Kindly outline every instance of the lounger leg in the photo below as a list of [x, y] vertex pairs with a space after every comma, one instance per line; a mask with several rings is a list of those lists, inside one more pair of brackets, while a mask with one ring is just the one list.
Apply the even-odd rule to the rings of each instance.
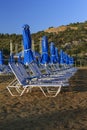
[[40, 88], [43, 93], [46, 98], [47, 96], [43, 89], [42, 88], [41, 86]]
[[18, 88], [16, 88], [16, 91], [19, 93], [22, 91]]
[[57, 91], [55, 95], [53, 96], [55, 97], [59, 94], [61, 90], [61, 86], [60, 86]]
[[26, 93], [30, 92], [31, 94], [33, 86], [30, 87], [28, 87]]
[[26, 86], [22, 91], [20, 95], [21, 97], [23, 95], [26, 89]]
[[61, 90], [61, 86], [57, 87], [57, 90], [53, 91], [55, 90], [51, 91], [50, 91], [48, 87], [47, 90], [47, 91], [49, 94], [54, 93], [55, 93], [55, 94], [48, 96], [51, 97], [55, 97], [59, 94]]
[[[13, 94], [10, 88], [12, 88], [12, 87], [8, 86], [7, 89], [11, 95], [12, 96], [19, 96], [19, 94], [18, 95]], [[13, 87], [14, 88], [15, 88], [18, 93], [19, 93], [18, 89], [19, 88], [17, 88]]]
[[[47, 95], [42, 87], [40, 87], [40, 88], [43, 93], [45, 97], [55, 97], [60, 93], [61, 89], [61, 84], [60, 86], [56, 88], [59, 88], [55, 91], [49, 91], [49, 90], [47, 86], [47, 93], [48, 93]], [[55, 94], [51, 94], [54, 92], [55, 92]], [[49, 95], [48, 96], [48, 94], [49, 94]]]
[[29, 90], [30, 89], [32, 88], [24, 87], [23, 91], [21, 92], [20, 96], [22, 96], [27, 89], [27, 94]]

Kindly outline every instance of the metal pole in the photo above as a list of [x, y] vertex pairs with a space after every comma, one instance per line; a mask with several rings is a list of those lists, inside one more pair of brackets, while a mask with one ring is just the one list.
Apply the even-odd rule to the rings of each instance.
[[39, 48], [40, 54], [42, 54], [42, 39], [40, 37], [40, 41]]
[[15, 52], [17, 55], [18, 51], [18, 44], [16, 42], [15, 48]]
[[32, 39], [32, 50], [35, 51], [34, 39]]
[[13, 52], [12, 40], [10, 40], [10, 56]]

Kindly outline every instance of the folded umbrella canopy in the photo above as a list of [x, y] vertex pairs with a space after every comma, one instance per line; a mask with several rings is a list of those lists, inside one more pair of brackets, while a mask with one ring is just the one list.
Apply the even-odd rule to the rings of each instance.
[[1, 50], [0, 53], [0, 65], [3, 65], [3, 55]]
[[31, 39], [29, 27], [26, 23], [23, 27], [23, 39], [24, 53], [24, 64], [27, 65], [33, 61], [34, 59], [33, 53], [31, 49], [31, 43], [32, 45], [31, 40]]
[[58, 49], [59, 48], [55, 47], [55, 52], [57, 63], [59, 63], [59, 58]]
[[73, 57], [69, 57], [69, 65], [74, 65], [74, 61]]
[[64, 63], [64, 53], [62, 49], [60, 51], [60, 61], [59, 61], [62, 66]]
[[42, 50], [41, 63], [44, 64], [48, 64], [50, 59], [49, 60], [48, 49], [48, 40], [46, 36], [43, 36], [42, 39]]
[[58, 62], [57, 61], [55, 51], [55, 46], [53, 42], [51, 42], [50, 47], [50, 63], [54, 64]]
[[65, 64], [69, 65], [69, 58], [68, 54], [65, 54]]

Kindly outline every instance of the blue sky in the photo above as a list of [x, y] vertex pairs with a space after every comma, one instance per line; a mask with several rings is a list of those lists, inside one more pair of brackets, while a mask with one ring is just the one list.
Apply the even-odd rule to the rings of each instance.
[[57, 27], [62, 25], [66, 25], [70, 23], [77, 22], [82, 22], [87, 21], [87, 0], [0, 0], [0, 33], [12, 33], [21, 34], [22, 32], [22, 27], [24, 24], [28, 24], [30, 27], [31, 33], [33, 33], [47, 29], [47, 28], [52, 26]]

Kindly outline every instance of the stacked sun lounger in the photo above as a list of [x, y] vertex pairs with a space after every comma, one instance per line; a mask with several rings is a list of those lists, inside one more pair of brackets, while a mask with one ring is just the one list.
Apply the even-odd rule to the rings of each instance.
[[6, 75], [11, 74], [11, 70], [9, 66], [4, 64], [3, 52], [1, 50], [0, 53], [0, 75]]
[[50, 96], [53, 97], [57, 96], [59, 93], [62, 87], [70, 86], [69, 85], [69, 79], [76, 73], [77, 69], [74, 67], [73, 66], [74, 61], [73, 58], [68, 55], [61, 50], [59, 55], [58, 50], [53, 42], [51, 42], [50, 47], [50, 56], [48, 53], [48, 41], [46, 36], [45, 35], [42, 39], [42, 53], [40, 56], [38, 64], [37, 61], [34, 56], [31, 47], [31, 37], [29, 27], [28, 25], [24, 25], [23, 28], [23, 36], [24, 54], [24, 62], [20, 60], [21, 61], [17, 63], [13, 62], [9, 62], [9, 66], [15, 76], [15, 80], [12, 81], [7, 87], [8, 90], [12, 96], [14, 96], [16, 95], [12, 92], [12, 88], [13, 88], [17, 91], [16, 97], [18, 95], [22, 96], [25, 92], [30, 92], [32, 88], [37, 87], [41, 88], [40, 89], [46, 97]]

